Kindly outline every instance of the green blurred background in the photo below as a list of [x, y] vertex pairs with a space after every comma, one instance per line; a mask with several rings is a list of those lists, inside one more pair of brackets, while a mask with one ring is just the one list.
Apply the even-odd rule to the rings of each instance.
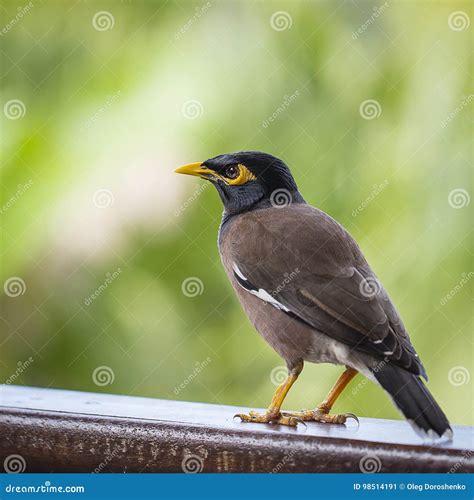
[[[220, 265], [216, 241], [222, 206], [213, 188], [172, 173], [174, 167], [229, 151], [256, 149], [276, 154], [289, 164], [305, 198], [340, 221], [354, 236], [397, 305], [430, 377], [429, 386], [454, 423], [472, 424], [472, 253], [470, 209], [473, 124], [472, 2], [267, 2], [239, 1], [43, 2], [1, 2], [1, 131], [1, 343], [0, 380], [9, 383], [260, 407], [267, 406], [284, 363], [249, 326]], [[353, 382], [334, 408], [367, 416], [400, 418], [387, 396], [377, 386], [359, 379]], [[286, 408], [307, 408], [319, 404], [342, 368], [309, 364], [287, 399]]]

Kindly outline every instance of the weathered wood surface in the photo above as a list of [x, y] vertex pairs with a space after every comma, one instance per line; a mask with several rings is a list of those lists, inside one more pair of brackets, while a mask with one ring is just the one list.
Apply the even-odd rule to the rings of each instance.
[[346, 427], [312, 423], [297, 429], [257, 424], [244, 424], [233, 420], [233, 414], [248, 410], [235, 407], [151, 399], [146, 398], [13, 386], [0, 386], [0, 465], [11, 455], [21, 455], [27, 472], [312, 472], [474, 472], [473, 428], [454, 425], [454, 442], [441, 445], [424, 445], [404, 421], [361, 418], [359, 427], [352, 422]]

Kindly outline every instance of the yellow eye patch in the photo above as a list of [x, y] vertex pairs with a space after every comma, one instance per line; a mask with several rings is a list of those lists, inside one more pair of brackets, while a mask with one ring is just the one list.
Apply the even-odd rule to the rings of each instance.
[[224, 177], [221, 177], [224, 182], [229, 185], [241, 185], [245, 184], [250, 181], [258, 179], [253, 173], [248, 170], [246, 166], [242, 164], [238, 164], [237, 167], [239, 170], [238, 176], [232, 179]]

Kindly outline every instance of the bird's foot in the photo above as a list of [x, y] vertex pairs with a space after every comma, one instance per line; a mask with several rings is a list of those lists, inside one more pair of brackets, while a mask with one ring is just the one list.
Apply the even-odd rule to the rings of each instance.
[[273, 412], [271, 411], [267, 411], [262, 414], [252, 411], [247, 414], [238, 414], [234, 415], [234, 418], [238, 416], [241, 420], [241, 422], [264, 423], [283, 425], [293, 427], [297, 426], [298, 422], [302, 422], [302, 419], [291, 415], [283, 414], [278, 411]]
[[353, 413], [331, 414], [330, 415], [329, 410], [325, 405], [320, 405], [314, 410], [303, 410], [299, 412], [284, 412], [283, 415], [288, 417], [293, 418], [299, 419], [303, 421], [312, 421], [335, 424], [345, 424], [347, 420], [351, 418], [355, 420], [359, 425], [359, 420], [357, 416]]

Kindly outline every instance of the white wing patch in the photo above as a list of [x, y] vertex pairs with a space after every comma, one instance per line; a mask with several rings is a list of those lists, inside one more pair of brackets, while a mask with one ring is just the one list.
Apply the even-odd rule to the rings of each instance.
[[243, 280], [247, 281], [247, 279], [242, 273], [238, 267], [234, 262], [232, 265], [232, 267], [234, 271], [237, 275], [238, 276]]
[[289, 309], [279, 302], [267, 292], [263, 289], [260, 288], [258, 291], [251, 291], [251, 293], [259, 298], [265, 302], [269, 303], [278, 309], [289, 313]]
[[[271, 295], [265, 290], [261, 288], [257, 289], [253, 287], [238, 267], [236, 263], [232, 263], [232, 268], [236, 276], [241, 279], [237, 280], [240, 286], [244, 289], [257, 297], [263, 301], [270, 304], [279, 310], [289, 312], [290, 310], [285, 306], [279, 302]], [[240, 281], [246, 281], [249, 285], [249, 287], [245, 287]]]

